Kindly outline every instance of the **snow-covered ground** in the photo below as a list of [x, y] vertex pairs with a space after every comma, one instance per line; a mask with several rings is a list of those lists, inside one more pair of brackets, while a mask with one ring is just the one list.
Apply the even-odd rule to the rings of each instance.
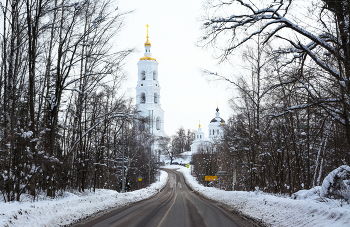
[[180, 166], [174, 165], [169, 168], [179, 168], [179, 170], [184, 176], [189, 186], [195, 191], [205, 197], [219, 202], [235, 209], [244, 215], [260, 221], [269, 226], [294, 226], [341, 227], [350, 226], [350, 204], [343, 204], [338, 200], [333, 200], [321, 198], [318, 194], [320, 187], [309, 190], [302, 190], [290, 197], [281, 197], [260, 192], [230, 191], [224, 191], [211, 187], [205, 187], [199, 184], [194, 177], [191, 176], [190, 169]]
[[[189, 152], [184, 152], [182, 153], [177, 157], [173, 159], [173, 162], [178, 162], [179, 164], [184, 163], [182, 164], [187, 164], [191, 161], [192, 153], [193, 152], [187, 151]], [[170, 158], [169, 155], [161, 155], [160, 158], [160, 160], [165, 162], [168, 166], [170, 162]]]
[[[203, 196], [219, 202], [228, 206], [240, 212], [244, 215], [260, 221], [269, 226], [315, 226], [319, 227], [326, 226], [339, 227], [350, 226], [350, 205], [342, 203], [338, 200], [332, 200], [319, 197], [320, 187], [309, 190], [303, 190], [296, 193], [291, 197], [285, 197], [267, 194], [259, 191], [255, 192], [233, 191], [224, 191], [211, 187], [205, 187], [199, 184], [194, 177], [191, 176], [189, 168], [184, 167], [177, 165], [168, 165], [164, 168], [179, 168], [179, 171], [183, 173], [188, 184], [191, 188]], [[26, 196], [23, 196], [21, 202], [4, 203], [0, 201], [0, 226], [61, 226], [70, 224], [87, 217], [97, 212], [111, 208], [119, 207], [148, 198], [158, 193], [160, 189], [165, 186], [168, 176], [166, 172], [161, 171], [160, 181], [151, 185], [151, 187], [123, 194], [112, 190], [97, 190], [96, 193], [89, 192], [81, 193], [74, 192], [74, 193], [65, 192], [63, 196], [56, 199], [51, 199], [45, 198], [35, 202], [26, 201]], [[186, 164], [190, 162], [191, 158], [190, 152], [173, 160], [176, 162]], [[162, 156], [161, 160], [167, 162], [169, 161], [167, 156]]]
[[24, 195], [21, 202], [16, 202], [6, 203], [0, 202], [0, 226], [24, 226], [29, 227], [50, 226], [61, 226], [70, 224], [87, 217], [97, 212], [111, 208], [124, 206], [153, 196], [159, 192], [166, 184], [168, 175], [165, 171], [161, 171], [160, 180], [149, 187], [139, 190], [125, 193], [121, 193], [111, 190], [102, 189], [96, 190], [96, 193], [90, 192], [81, 193], [75, 192], [73, 193], [65, 192], [62, 197], [55, 199], [44, 198], [39, 201], [35, 202], [26, 201], [27, 197]]

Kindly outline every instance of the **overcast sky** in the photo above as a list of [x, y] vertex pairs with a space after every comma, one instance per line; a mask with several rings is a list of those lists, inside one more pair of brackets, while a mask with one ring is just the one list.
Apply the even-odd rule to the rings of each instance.
[[165, 111], [165, 131], [169, 136], [173, 135], [178, 128], [182, 126], [186, 129], [197, 129], [199, 119], [206, 137], [208, 137], [208, 125], [211, 119], [215, 117], [216, 102], [218, 102], [221, 115], [226, 121], [232, 111], [228, 105], [228, 100], [231, 96], [231, 91], [227, 89], [227, 84], [223, 83], [218, 84], [213, 82], [208, 83], [201, 73], [201, 69], [206, 69], [217, 72], [221, 70], [217, 64], [217, 60], [213, 59], [210, 52], [211, 50], [201, 48], [196, 46], [197, 40], [202, 37], [201, 24], [199, 20], [205, 13], [202, 7], [202, 0], [181, 0], [175, 1], [153, 0], [120, 0], [118, 6], [119, 10], [123, 11], [134, 10], [134, 13], [128, 15], [125, 21], [124, 28], [120, 37], [119, 48], [131, 48], [135, 47], [137, 51], [129, 58], [125, 68], [128, 74], [129, 79], [126, 86], [129, 95], [135, 98], [136, 92], [135, 88], [137, 84], [137, 63], [144, 52], [144, 43], [146, 40], [146, 24], [149, 23], [149, 39], [152, 45], [151, 49], [152, 57], [156, 58], [159, 63], [159, 81], [161, 88], [160, 92], [162, 109]]

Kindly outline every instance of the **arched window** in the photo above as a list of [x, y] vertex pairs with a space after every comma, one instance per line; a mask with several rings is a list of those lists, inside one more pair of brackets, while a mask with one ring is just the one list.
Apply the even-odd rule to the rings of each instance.
[[157, 93], [154, 93], [154, 103], [158, 103], [158, 97]]
[[213, 128], [213, 135], [215, 135], [215, 130]]
[[145, 71], [142, 71], [141, 74], [141, 80], [145, 80], [146, 78]]
[[157, 117], [156, 120], [156, 129], [159, 130], [161, 129], [161, 121], [160, 117]]
[[153, 80], [157, 80], [157, 78], [156, 71], [153, 71]]
[[141, 93], [140, 99], [140, 103], [144, 104], [146, 101], [145, 93]]

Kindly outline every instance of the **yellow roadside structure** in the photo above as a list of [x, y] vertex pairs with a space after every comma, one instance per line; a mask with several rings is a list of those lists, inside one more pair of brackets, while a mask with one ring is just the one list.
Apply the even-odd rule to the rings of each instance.
[[217, 176], [205, 176], [205, 181], [217, 181]]

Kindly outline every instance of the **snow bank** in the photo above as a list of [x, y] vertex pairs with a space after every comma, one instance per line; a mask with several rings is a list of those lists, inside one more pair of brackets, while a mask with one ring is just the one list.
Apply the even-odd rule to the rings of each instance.
[[166, 185], [168, 175], [165, 171], [161, 171], [160, 181], [154, 183], [149, 187], [136, 191], [124, 193], [119, 193], [113, 190], [101, 189], [96, 190], [96, 193], [91, 192], [77, 193], [78, 192], [73, 193], [65, 192], [62, 197], [55, 199], [47, 199], [36, 202], [24, 202], [0, 203], [0, 226], [24, 226], [28, 227], [33, 226], [58, 226], [67, 225], [89, 216], [99, 211], [111, 208], [120, 207], [142, 200], [146, 199], [155, 195]]
[[323, 182], [322, 186], [321, 195], [324, 197], [333, 198], [344, 199], [349, 201], [350, 199], [350, 185], [345, 184], [344, 181], [348, 182], [347, 178], [350, 173], [350, 167], [346, 165], [343, 165], [338, 168], [334, 170], [326, 176]]
[[190, 176], [190, 169], [178, 166], [180, 172], [182, 172], [189, 186], [195, 191], [207, 198], [229, 206], [237, 210], [243, 214], [252, 218], [263, 222], [264, 224], [274, 226], [316, 226], [320, 227], [325, 226], [339, 227], [350, 226], [350, 204], [341, 204], [339, 200], [322, 199], [319, 195], [319, 191], [321, 187], [309, 190], [301, 190], [292, 197], [285, 198], [260, 192], [230, 191], [224, 191], [209, 187], [205, 187], [199, 184], [194, 177]]

